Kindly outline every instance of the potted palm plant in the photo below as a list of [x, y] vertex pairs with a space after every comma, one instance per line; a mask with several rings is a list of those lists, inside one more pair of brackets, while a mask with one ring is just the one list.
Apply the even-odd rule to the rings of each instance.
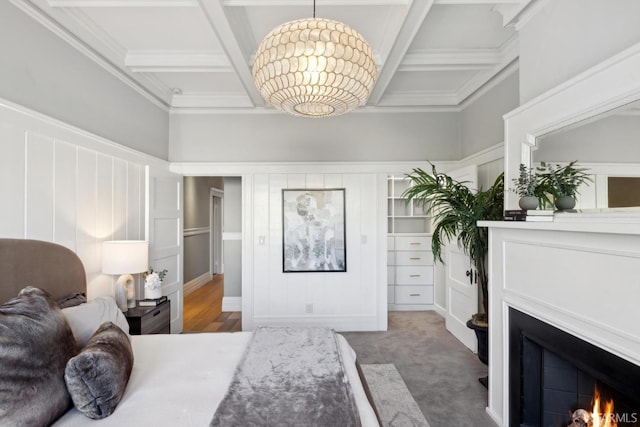
[[[475, 330], [478, 338], [478, 356], [485, 364], [487, 360], [487, 351], [486, 336], [488, 304], [488, 232], [487, 228], [478, 226], [478, 220], [503, 220], [504, 178], [501, 173], [487, 190], [480, 189], [476, 191], [467, 187], [464, 182], [460, 182], [445, 174], [438, 173], [435, 166], [431, 163], [432, 169], [431, 174], [418, 168], [406, 176], [413, 183], [403, 194], [409, 201], [413, 200], [424, 207], [425, 212], [432, 217], [434, 226], [432, 234], [432, 249], [435, 262], [443, 262], [442, 253], [443, 247], [450, 241], [455, 241], [469, 257], [477, 272], [484, 312], [475, 314], [467, 325]], [[478, 333], [477, 326], [484, 328], [485, 339]]]

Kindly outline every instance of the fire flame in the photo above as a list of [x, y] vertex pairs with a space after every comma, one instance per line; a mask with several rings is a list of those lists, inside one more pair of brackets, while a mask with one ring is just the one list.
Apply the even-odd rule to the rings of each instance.
[[617, 427], [617, 422], [616, 418], [614, 414], [614, 405], [613, 400], [607, 400], [604, 404], [604, 410], [602, 411], [600, 406], [601, 404], [600, 394], [598, 389], [596, 386], [594, 396], [594, 400], [592, 412], [592, 427]]

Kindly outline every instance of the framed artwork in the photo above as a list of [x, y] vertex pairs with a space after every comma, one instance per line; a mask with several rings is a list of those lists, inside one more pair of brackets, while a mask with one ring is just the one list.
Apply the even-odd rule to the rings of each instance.
[[346, 272], [345, 194], [345, 188], [340, 189], [283, 189], [283, 272]]

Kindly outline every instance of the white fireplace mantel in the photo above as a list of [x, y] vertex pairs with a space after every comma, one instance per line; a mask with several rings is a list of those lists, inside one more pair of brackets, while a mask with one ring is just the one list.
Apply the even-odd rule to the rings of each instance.
[[509, 418], [509, 373], [508, 310], [512, 307], [593, 344], [635, 364], [640, 366], [640, 309], [640, 215], [609, 215], [600, 213], [592, 215], [569, 215], [548, 223], [512, 222], [481, 222], [480, 225], [489, 227], [490, 244], [489, 263], [489, 399], [487, 411], [499, 425], [507, 425]]

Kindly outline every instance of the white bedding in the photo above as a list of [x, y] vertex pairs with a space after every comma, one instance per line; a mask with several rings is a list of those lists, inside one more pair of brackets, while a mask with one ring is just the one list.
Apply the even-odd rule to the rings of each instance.
[[[153, 335], [131, 336], [134, 355], [134, 365], [130, 380], [122, 400], [112, 415], [102, 420], [91, 420], [73, 408], [56, 422], [54, 426], [84, 426], [90, 423], [103, 426], [208, 426], [218, 405], [222, 401], [237, 365], [251, 336], [251, 332], [213, 333], [170, 335]], [[356, 369], [354, 352], [342, 336], [338, 335], [340, 347], [348, 378], [351, 383], [363, 426], [378, 426], [375, 414], [366, 397]]]

